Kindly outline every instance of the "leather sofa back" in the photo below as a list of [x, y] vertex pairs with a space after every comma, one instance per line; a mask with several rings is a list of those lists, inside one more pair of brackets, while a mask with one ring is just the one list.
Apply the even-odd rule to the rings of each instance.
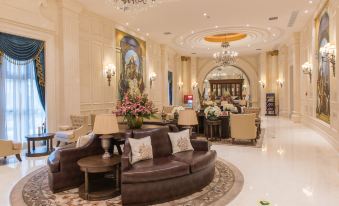
[[160, 157], [164, 157], [168, 156], [172, 154], [172, 149], [171, 142], [168, 135], [169, 129], [166, 125], [165, 127], [161, 127], [152, 129], [136, 130], [133, 130], [133, 138], [138, 139], [149, 136], [151, 137], [152, 146], [153, 150], [153, 157], [155, 158]]

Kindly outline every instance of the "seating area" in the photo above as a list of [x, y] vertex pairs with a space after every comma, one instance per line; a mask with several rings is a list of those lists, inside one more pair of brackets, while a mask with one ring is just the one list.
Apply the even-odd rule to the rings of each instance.
[[339, 88], [336, 60], [336, 48], [339, 43], [339, 0], [262, 0], [258, 1], [198, 0], [0, 0], [0, 202], [0, 206], [232, 206], [339, 206], [339, 200], [339, 100], [338, 96]]

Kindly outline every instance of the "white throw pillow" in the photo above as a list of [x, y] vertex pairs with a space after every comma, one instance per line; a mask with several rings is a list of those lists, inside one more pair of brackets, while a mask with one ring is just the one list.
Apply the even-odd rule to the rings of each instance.
[[94, 137], [94, 133], [93, 132], [86, 135], [82, 136], [79, 137], [77, 142], [76, 143], [76, 148], [78, 148], [84, 146]]
[[128, 140], [130, 144], [132, 154], [130, 160], [131, 164], [144, 160], [153, 159], [153, 151], [151, 142], [151, 138], [150, 136], [139, 139], [137, 139], [129, 138]]
[[186, 151], [190, 151], [194, 150], [191, 143], [190, 138], [190, 134], [188, 129], [183, 131], [174, 133], [168, 133], [172, 144], [172, 150], [173, 154]]

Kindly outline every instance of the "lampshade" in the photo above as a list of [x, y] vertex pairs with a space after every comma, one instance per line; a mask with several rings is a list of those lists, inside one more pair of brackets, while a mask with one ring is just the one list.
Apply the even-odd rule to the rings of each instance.
[[116, 115], [110, 114], [103, 114], [95, 116], [95, 119], [93, 131], [94, 134], [99, 134], [104, 135], [118, 133], [119, 131], [118, 123], [117, 120]]
[[179, 125], [187, 126], [198, 125], [197, 115], [195, 111], [193, 110], [183, 110], [185, 111], [180, 111], [179, 115], [178, 124]]

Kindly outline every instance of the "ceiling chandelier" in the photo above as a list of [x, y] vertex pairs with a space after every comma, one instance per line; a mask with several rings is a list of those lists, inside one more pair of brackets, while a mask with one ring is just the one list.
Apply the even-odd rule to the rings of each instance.
[[235, 64], [238, 58], [238, 52], [230, 50], [230, 46], [229, 42], [224, 42], [221, 44], [222, 50], [222, 51], [214, 53], [213, 56], [216, 62], [219, 66], [224, 66], [231, 65]]
[[154, 7], [161, 1], [159, 0], [107, 0], [107, 2], [113, 5], [117, 10], [121, 10], [125, 12], [130, 11], [136, 11], [145, 10], [145, 9]]

